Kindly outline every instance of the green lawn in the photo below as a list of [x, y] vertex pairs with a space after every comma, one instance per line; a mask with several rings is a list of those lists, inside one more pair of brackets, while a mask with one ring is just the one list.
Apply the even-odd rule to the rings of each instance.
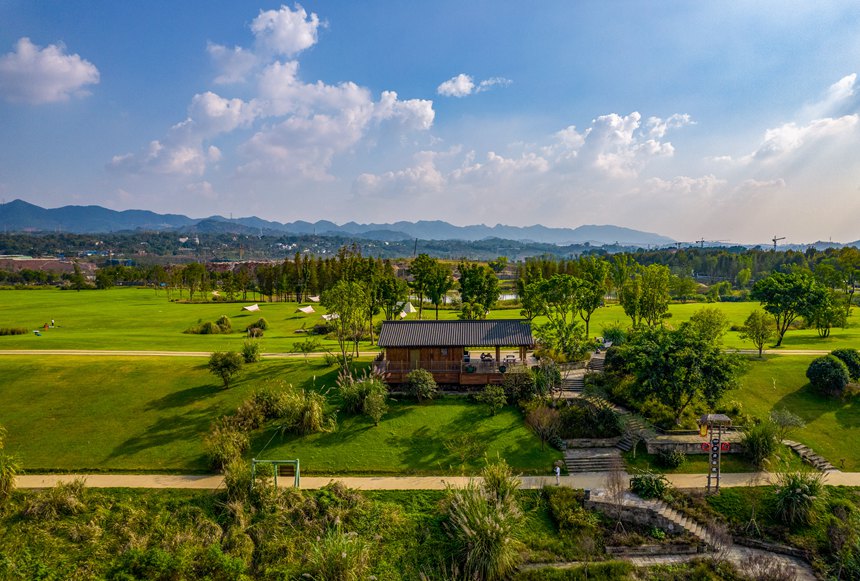
[[550, 474], [553, 462], [561, 457], [561, 453], [547, 446], [542, 451], [539, 439], [525, 427], [521, 414], [516, 408], [507, 407], [490, 417], [486, 407], [473, 403], [464, 397], [447, 397], [436, 401], [419, 404], [410, 401], [392, 402], [389, 411], [378, 427], [363, 416], [341, 416], [337, 431], [307, 436], [282, 435], [274, 428], [259, 434], [252, 443], [258, 458], [277, 459], [300, 458], [302, 472], [321, 474], [442, 474], [477, 473], [484, 465], [484, 455], [494, 459], [497, 454], [504, 458], [516, 472], [531, 474]]
[[785, 408], [803, 418], [807, 426], [793, 433], [791, 438], [807, 445], [838, 467], [843, 458], [845, 471], [860, 471], [860, 401], [856, 398], [846, 401], [822, 397], [812, 391], [805, 377], [806, 369], [813, 358], [806, 356], [771, 356], [761, 361], [754, 359], [747, 374], [742, 378], [741, 387], [738, 391], [729, 393], [727, 397], [742, 402], [745, 413], [765, 419], [773, 409]]
[[[631, 451], [623, 454], [628, 469], [651, 470], [657, 472], [669, 474], [706, 474], [710, 471], [709, 454], [687, 454], [686, 461], [680, 467], [671, 469], [663, 468], [657, 463], [657, 455], [644, 453], [644, 445], [640, 444], [635, 455]], [[760, 470], [740, 454], [723, 454], [721, 458], [721, 472], [726, 473], [741, 473], [756, 472]], [[803, 469], [803, 461], [795, 454], [787, 448], [782, 448], [769, 470], [775, 470], [780, 469], [797, 470]]]
[[[140, 288], [116, 288], [108, 291], [61, 291], [56, 289], [32, 291], [8, 290], [0, 292], [0, 327], [24, 327], [31, 331], [54, 318], [59, 328], [46, 330], [39, 338], [31, 332], [22, 336], [0, 336], [0, 349], [108, 349], [196, 351], [239, 350], [244, 334], [237, 332], [228, 335], [199, 335], [183, 334], [184, 330], [202, 321], [213, 321], [222, 315], [230, 316], [235, 331], [240, 331], [261, 316], [266, 318], [270, 326], [261, 344], [265, 352], [292, 352], [296, 342], [305, 340], [306, 335], [296, 331], [320, 323], [323, 308], [316, 304], [317, 314], [297, 313], [297, 303], [260, 303], [261, 311], [257, 313], [242, 312], [241, 306], [254, 302], [190, 304], [169, 301], [164, 291]], [[847, 329], [834, 329], [830, 338], [820, 340], [815, 330], [789, 330], [783, 343], [784, 349], [833, 349], [843, 347], [860, 347], [860, 326], [852, 319]], [[686, 320], [699, 308], [712, 305], [724, 311], [732, 324], [740, 325], [752, 310], [760, 306], [756, 303], [671, 304], [667, 324], [676, 325]], [[600, 335], [604, 326], [617, 322], [626, 327], [630, 322], [619, 305], [611, 305], [599, 309], [593, 314], [590, 331], [592, 336]], [[752, 349], [751, 343], [740, 340], [737, 332], [728, 332], [725, 338], [726, 347]], [[490, 318], [520, 318], [519, 309], [501, 308], [490, 312]], [[455, 319], [459, 311], [442, 308], [439, 319]], [[336, 341], [323, 341], [323, 349], [336, 350]], [[434, 309], [425, 309], [424, 319], [435, 318]], [[373, 349], [371, 345], [363, 343], [361, 349]], [[539, 324], [545, 321], [539, 317], [535, 322]]]
[[206, 368], [206, 360], [185, 358], [67, 357], [22, 357], [0, 358], [0, 376], [4, 377], [0, 395], [0, 423], [8, 429], [7, 449], [18, 456], [27, 470], [91, 470], [200, 472], [209, 469], [201, 442], [214, 419], [231, 411], [259, 385], [264, 384], [267, 378], [276, 377], [295, 384], [311, 384], [311, 374], [325, 375], [318, 382], [334, 380], [331, 369], [312, 367], [297, 361], [271, 360], [249, 366], [230, 390], [224, 390]]
[[[27, 470], [148, 471], [200, 472], [209, 469], [201, 442], [214, 419], [235, 409], [253, 390], [275, 379], [303, 388], [324, 390], [335, 385], [335, 369], [299, 360], [268, 360], [246, 367], [233, 387], [225, 391], [206, 368], [206, 360], [172, 357], [165, 358], [20, 356], [0, 358], [0, 374], [4, 379], [0, 394], [0, 423], [8, 429], [8, 450], [19, 457]], [[430, 403], [392, 402], [390, 411], [377, 428], [362, 416], [341, 416], [338, 431], [305, 437], [276, 437], [264, 451], [273, 431], [256, 433], [249, 457], [301, 458], [303, 473], [398, 473], [437, 474], [459, 472], [474, 473], [483, 466], [483, 454], [503, 456], [518, 472], [547, 473], [560, 453], [549, 448], [541, 451], [539, 440], [525, 428], [520, 412], [510, 407], [490, 418], [486, 408], [465, 398], [453, 397]], [[466, 434], [459, 443], [450, 439], [456, 434]], [[332, 411], [338, 402], [329, 390]]]

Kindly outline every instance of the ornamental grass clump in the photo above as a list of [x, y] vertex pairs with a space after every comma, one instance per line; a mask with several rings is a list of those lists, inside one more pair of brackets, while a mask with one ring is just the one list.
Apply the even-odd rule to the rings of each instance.
[[812, 472], [796, 472], [778, 474], [777, 483], [773, 493], [773, 503], [776, 516], [784, 523], [793, 528], [809, 525], [814, 521], [818, 507], [821, 503], [825, 491], [823, 481], [824, 473]]
[[312, 579], [346, 581], [358, 581], [368, 578], [367, 574], [369, 570], [371, 553], [370, 545], [355, 532], [343, 532], [339, 522], [334, 527], [327, 531], [325, 535], [317, 538], [316, 542], [311, 543], [304, 569], [304, 575]]
[[86, 510], [85, 498], [85, 479], [77, 478], [69, 482], [58, 482], [54, 487], [46, 489], [33, 496], [28, 497], [23, 513], [27, 517], [39, 519], [55, 519], [61, 516], [78, 514]]

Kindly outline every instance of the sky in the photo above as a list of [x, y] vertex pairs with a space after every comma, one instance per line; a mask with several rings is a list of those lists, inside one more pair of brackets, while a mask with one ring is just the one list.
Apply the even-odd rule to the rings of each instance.
[[493, 1], [306, 1], [299, 4], [224, 1], [142, 2], [42, 0], [0, 0], [0, 199], [20, 199], [45, 207], [95, 204], [118, 210], [141, 209], [192, 216], [255, 216], [280, 222], [326, 219], [339, 223], [444, 220], [456, 224], [574, 227], [586, 224], [613, 224], [662, 234], [684, 241], [707, 239], [761, 244], [782, 235], [787, 243], [860, 240], [860, 4], [852, 2], [760, 1], [661, 2], [545, 0], [532, 3]]

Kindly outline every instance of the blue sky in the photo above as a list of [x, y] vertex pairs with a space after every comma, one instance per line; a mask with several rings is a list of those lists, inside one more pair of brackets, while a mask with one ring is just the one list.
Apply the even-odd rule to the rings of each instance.
[[850, 241], [860, 239], [860, 103], [856, 73], [860, 67], [860, 5], [844, 2], [534, 2], [305, 2], [298, 4], [227, 2], [0, 1], [0, 197], [52, 207], [68, 204], [97, 204], [116, 209], [140, 208], [200, 217], [215, 214], [266, 218], [374, 222], [439, 218], [457, 224], [549, 225], [614, 224], [666, 234], [680, 240], [712, 239], [762, 243], [775, 234], [797, 243], [823, 239]]

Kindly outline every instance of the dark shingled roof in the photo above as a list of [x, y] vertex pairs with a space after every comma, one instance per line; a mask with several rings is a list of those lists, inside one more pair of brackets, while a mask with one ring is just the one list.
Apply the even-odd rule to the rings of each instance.
[[458, 320], [456, 321], [384, 321], [379, 336], [378, 345], [382, 347], [419, 347], [514, 346], [530, 346], [534, 344], [530, 324], [520, 320], [482, 320], [476, 321]]

